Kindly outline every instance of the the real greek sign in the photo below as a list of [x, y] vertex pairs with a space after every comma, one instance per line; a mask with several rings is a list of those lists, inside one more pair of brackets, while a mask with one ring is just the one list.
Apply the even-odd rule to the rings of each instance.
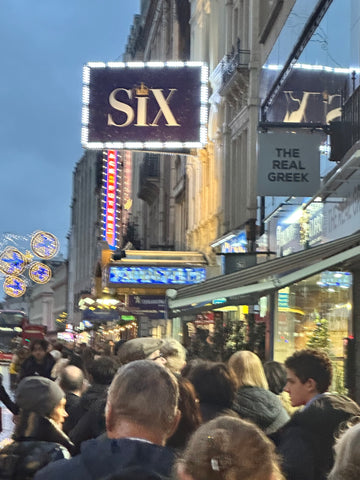
[[273, 196], [314, 196], [320, 185], [320, 155], [319, 148], [321, 137], [319, 133], [308, 133], [268, 132], [259, 134], [258, 179], [258, 195]]

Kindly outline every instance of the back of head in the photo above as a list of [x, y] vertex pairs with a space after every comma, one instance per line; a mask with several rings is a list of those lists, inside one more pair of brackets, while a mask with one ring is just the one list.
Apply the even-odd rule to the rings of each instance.
[[137, 360], [143, 360], [149, 357], [153, 353], [161, 348], [164, 342], [160, 339], [151, 337], [139, 337], [127, 341], [120, 346], [118, 350], [118, 357], [121, 364], [124, 365], [130, 362]]
[[334, 448], [335, 454], [335, 460], [334, 465], [328, 477], [329, 480], [358, 480], [360, 477], [360, 457], [359, 453], [360, 437], [360, 423], [352, 426], [343, 433], [338, 440]]
[[66, 392], [73, 392], [82, 391], [84, 384], [84, 374], [82, 370], [76, 366], [72, 365], [68, 365], [63, 368], [60, 373], [59, 386]]
[[129, 363], [121, 367], [118, 371], [111, 384], [108, 392], [107, 405], [107, 411], [111, 406], [111, 418], [107, 420], [107, 429], [119, 422], [123, 419], [131, 423], [137, 424], [152, 430], [167, 433], [171, 430], [177, 411], [179, 392], [178, 385], [175, 377], [166, 369], [152, 361], [144, 360], [137, 360]]
[[202, 422], [201, 413], [194, 388], [191, 382], [185, 377], [178, 376], [177, 378], [179, 389], [179, 396], [178, 409], [180, 410], [181, 414], [180, 420], [176, 430], [171, 437], [167, 440], [166, 445], [175, 448], [184, 448], [188, 439], [193, 432], [199, 427]]
[[235, 396], [236, 388], [236, 379], [232, 371], [228, 368], [226, 364], [219, 362], [203, 361], [193, 366], [188, 373], [187, 377], [194, 386], [198, 398], [201, 403], [215, 404], [223, 408], [231, 408]]
[[112, 381], [117, 371], [119, 365], [116, 359], [106, 356], [100, 356], [100, 357], [93, 359], [89, 364], [87, 369], [92, 378], [93, 382], [103, 385], [109, 385]]
[[180, 342], [172, 338], [164, 339], [160, 349], [161, 354], [166, 358], [167, 362], [166, 366], [174, 373], [180, 373], [184, 367], [186, 363], [186, 350], [184, 346]]
[[36, 376], [29, 376], [21, 380], [15, 393], [16, 403], [21, 410], [29, 412], [34, 412], [41, 416], [47, 417], [65, 396], [64, 391], [53, 381], [47, 378]]
[[264, 363], [263, 367], [270, 391], [277, 395], [279, 395], [283, 390], [286, 384], [287, 380], [287, 373], [285, 368], [283, 364], [279, 362], [275, 361], [269, 361]]
[[233, 370], [236, 376], [239, 387], [244, 386], [255, 386], [268, 389], [268, 384], [260, 358], [254, 353], [250, 351], [238, 351], [231, 356], [228, 363], [230, 368]]
[[331, 384], [332, 378], [332, 365], [328, 355], [324, 352], [311, 349], [304, 349], [296, 352], [285, 360], [285, 367], [293, 371], [303, 384], [311, 377], [316, 382], [317, 390], [320, 394], [326, 392]]
[[274, 445], [257, 426], [247, 421], [227, 416], [220, 416], [202, 425], [192, 436], [179, 463], [181, 469], [186, 473], [191, 475], [194, 480], [233, 480], [237, 479], [246, 480], [282, 480], [283, 478], [279, 471]]

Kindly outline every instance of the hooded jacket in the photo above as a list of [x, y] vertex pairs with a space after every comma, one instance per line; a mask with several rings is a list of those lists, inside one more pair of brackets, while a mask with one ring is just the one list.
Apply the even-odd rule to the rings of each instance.
[[335, 437], [339, 430], [351, 417], [360, 415], [360, 408], [356, 403], [346, 396], [334, 394], [323, 394], [309, 406], [296, 412], [288, 423], [278, 432], [271, 436], [282, 459], [282, 467], [287, 480], [325, 480], [333, 464], [333, 446], [335, 442]]
[[130, 467], [135, 466], [142, 467], [153, 471], [164, 477], [170, 477], [172, 468], [174, 461], [174, 453], [168, 448], [153, 444], [146, 441], [125, 438], [119, 439], [109, 439], [105, 435], [101, 435], [100, 437], [86, 441], [81, 446], [81, 453], [69, 460], [64, 460], [53, 463], [38, 472], [35, 477], [35, 480], [64, 480], [93, 480], [117, 474]]
[[278, 396], [266, 389], [255, 386], [241, 386], [236, 393], [232, 409], [236, 411], [240, 417], [240, 418], [250, 420], [260, 427], [266, 434], [270, 434], [276, 431], [282, 427], [288, 422], [290, 418], [283, 406]]

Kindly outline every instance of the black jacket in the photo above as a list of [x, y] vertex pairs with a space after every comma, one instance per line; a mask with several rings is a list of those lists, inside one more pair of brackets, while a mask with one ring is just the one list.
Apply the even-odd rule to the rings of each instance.
[[65, 458], [70, 458], [70, 452], [73, 448], [73, 445], [68, 437], [57, 427], [55, 423], [45, 417], [42, 417], [36, 414], [30, 414], [32, 415], [25, 429], [26, 435], [15, 437], [14, 441], [0, 450], [0, 480], [25, 480], [32, 479], [36, 471], [53, 461]]
[[81, 454], [69, 460], [60, 461], [49, 465], [37, 473], [34, 480], [92, 480], [110, 477], [118, 473], [120, 474], [130, 467], [136, 466], [150, 470], [166, 478], [170, 478], [173, 464], [175, 459], [174, 454], [169, 448], [138, 440], [134, 440], [125, 438], [121, 439], [110, 439], [103, 435], [95, 439], [90, 440], [84, 443], [81, 448]]
[[55, 360], [51, 354], [47, 353], [44, 358], [42, 363], [37, 363], [35, 358], [32, 355], [25, 360], [22, 365], [19, 376], [19, 380], [25, 377], [37, 375], [52, 379], [51, 374], [52, 369], [55, 363]]
[[252, 386], [243, 386], [238, 389], [232, 408], [239, 414], [240, 418], [249, 420], [253, 422], [257, 425], [267, 434], [273, 433], [286, 424], [290, 418], [283, 406], [278, 396], [264, 388]]
[[295, 413], [287, 425], [271, 436], [282, 459], [283, 470], [287, 480], [325, 480], [333, 464], [333, 447], [335, 440], [335, 436], [341, 426], [353, 416], [360, 415], [360, 407], [348, 397], [334, 394], [324, 394], [307, 407]]
[[107, 396], [108, 385], [96, 384], [92, 384], [89, 388], [81, 397], [78, 410], [79, 416], [73, 429], [69, 432], [69, 436], [74, 444], [76, 445], [76, 453], [79, 452], [81, 443], [92, 438], [95, 438], [105, 431], [105, 408]]
[[81, 397], [71, 392], [66, 392], [66, 404], [65, 408], [68, 415], [64, 422], [63, 427], [63, 431], [68, 434], [75, 426], [81, 416], [83, 412], [80, 403]]

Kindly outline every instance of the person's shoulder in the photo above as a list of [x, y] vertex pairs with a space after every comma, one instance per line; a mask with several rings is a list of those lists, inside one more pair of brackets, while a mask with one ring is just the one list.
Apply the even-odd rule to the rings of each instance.
[[33, 480], [45, 480], [52, 479], [50, 480], [62, 479], [66, 478], [68, 474], [68, 478], [75, 478], [78, 480], [85, 478], [82, 474], [82, 468], [80, 455], [69, 459], [63, 459], [52, 462], [37, 472]]

